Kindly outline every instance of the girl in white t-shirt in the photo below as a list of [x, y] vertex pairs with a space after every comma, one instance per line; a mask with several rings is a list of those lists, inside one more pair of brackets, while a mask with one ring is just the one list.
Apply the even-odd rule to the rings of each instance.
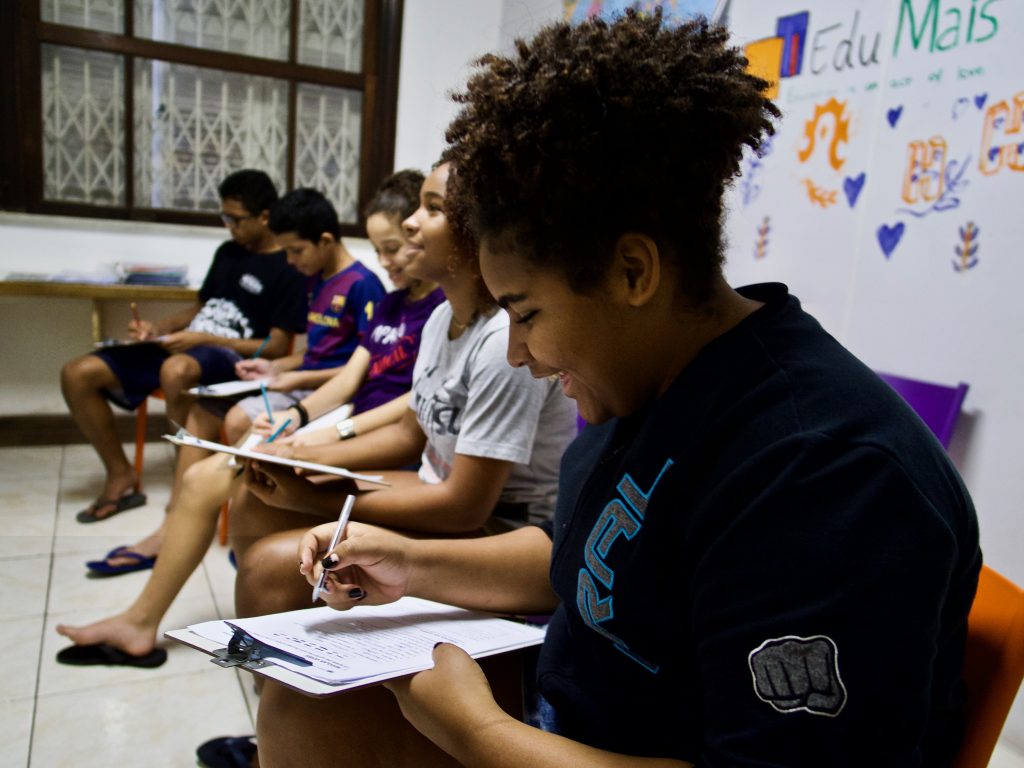
[[[310, 479], [276, 465], [256, 463], [246, 467], [246, 493], [238, 519], [254, 527], [239, 532], [249, 540], [283, 528], [296, 528], [260, 543], [250, 563], [260, 563], [254, 570], [241, 561], [238, 611], [243, 614], [281, 609], [297, 599], [297, 606], [309, 601], [305, 583], [294, 578], [294, 551], [307, 524], [335, 520], [347, 492], [359, 493], [351, 519], [422, 533], [472, 536], [488, 527], [499, 530], [547, 518], [553, 509], [560, 456], [576, 433], [576, 410], [556, 381], [533, 378], [527, 368], [513, 368], [507, 363], [508, 314], [500, 311], [484, 288], [477, 264], [475, 242], [445, 208], [445, 190], [451, 169], [441, 164], [423, 183], [418, 210], [403, 223], [409, 239], [409, 275], [439, 283], [449, 299], [437, 308], [425, 326], [414, 373], [411, 408], [398, 423], [332, 445], [267, 447], [290, 457], [384, 475], [390, 486], [358, 486], [350, 480]], [[279, 575], [271, 562], [283, 564]], [[397, 469], [419, 464], [419, 470]]]

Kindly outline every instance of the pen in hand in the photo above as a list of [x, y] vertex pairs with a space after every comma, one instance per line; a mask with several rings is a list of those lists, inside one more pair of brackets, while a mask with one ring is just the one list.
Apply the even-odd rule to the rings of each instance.
[[260, 345], [254, 353], [252, 354], [250, 359], [258, 359], [271, 339], [271, 335], [268, 334], [267, 336]]
[[271, 426], [274, 426], [273, 412], [271, 408], [265, 383], [260, 382], [260, 387], [262, 396], [267, 414], [268, 420]]
[[[355, 499], [354, 495], [349, 494], [346, 498], [339, 517], [338, 523], [327, 551], [328, 554], [332, 552], [338, 544], [349, 519]], [[324, 587], [329, 573], [326, 569], [323, 569], [317, 584], [313, 589], [312, 594], [312, 602], [316, 602], [319, 598], [320, 594]]]
[[134, 323], [135, 328], [134, 329], [137, 336], [140, 340], [145, 340], [146, 335], [141, 326], [141, 318], [136, 301], [135, 303], [133, 300], [130, 304], [130, 309]]
[[291, 418], [286, 418], [280, 425], [266, 440], [265, 442], [269, 444], [273, 442], [283, 431], [291, 422]]

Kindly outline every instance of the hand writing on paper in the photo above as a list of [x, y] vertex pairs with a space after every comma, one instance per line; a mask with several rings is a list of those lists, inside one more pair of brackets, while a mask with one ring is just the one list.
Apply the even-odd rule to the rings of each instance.
[[293, 410], [273, 412], [273, 425], [265, 412], [261, 412], [252, 422], [252, 431], [266, 438], [276, 431], [278, 427], [288, 421], [290, 421], [272, 445], [281, 445], [286, 436], [292, 434], [298, 427], [298, 421]]
[[157, 337], [157, 331], [154, 323], [146, 320], [137, 320], [132, 319], [128, 324], [128, 330], [131, 337], [140, 341], [144, 341]]
[[[390, 603], [406, 594], [412, 567], [408, 553], [409, 539], [398, 534], [370, 525], [349, 521], [344, 538], [335, 549], [336, 563], [328, 568], [329, 575], [321, 597], [329, 606], [338, 610], [345, 610], [359, 603], [374, 604]], [[331, 541], [335, 525], [328, 523], [311, 529], [303, 536], [299, 546], [300, 573], [313, 585], [318, 582], [322, 568], [321, 560], [330, 555], [326, 550]]]
[[489, 684], [480, 666], [462, 649], [449, 643], [440, 643], [433, 650], [434, 668], [414, 675], [385, 682], [384, 686], [394, 694], [405, 718], [420, 732], [448, 754], [457, 755], [469, 734], [477, 733], [511, 719], [496, 702]]
[[274, 376], [275, 372], [271, 362], [263, 358], [245, 359], [238, 361], [235, 365], [235, 372], [239, 379], [246, 380], [266, 379]]
[[189, 331], [178, 331], [161, 337], [160, 342], [166, 351], [172, 354], [182, 353], [196, 346], [203, 344], [207, 342], [207, 337], [205, 334]]

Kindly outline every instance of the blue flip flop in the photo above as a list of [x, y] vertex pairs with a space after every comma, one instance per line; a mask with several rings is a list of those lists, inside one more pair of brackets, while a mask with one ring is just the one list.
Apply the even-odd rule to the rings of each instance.
[[[133, 551], [127, 546], [119, 546], [107, 553], [103, 560], [89, 561], [85, 565], [94, 575], [102, 577], [114, 576], [153, 568], [156, 561], [156, 556], [148, 557]], [[125, 558], [134, 562], [117, 565], [111, 565], [107, 561], [114, 558]]]

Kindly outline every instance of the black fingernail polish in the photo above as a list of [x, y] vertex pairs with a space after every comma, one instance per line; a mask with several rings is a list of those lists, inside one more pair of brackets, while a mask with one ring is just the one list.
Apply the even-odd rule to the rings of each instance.
[[326, 569], [330, 569], [338, 564], [339, 560], [338, 555], [332, 554], [324, 558], [321, 562], [322, 566]]
[[435, 643], [433, 647], [433, 649], [435, 649], [442, 644], [443, 641], [438, 641], [440, 642]]
[[348, 596], [352, 599], [357, 600], [361, 600], [366, 597], [366, 593], [363, 589], [359, 588], [355, 588], [349, 591]]

